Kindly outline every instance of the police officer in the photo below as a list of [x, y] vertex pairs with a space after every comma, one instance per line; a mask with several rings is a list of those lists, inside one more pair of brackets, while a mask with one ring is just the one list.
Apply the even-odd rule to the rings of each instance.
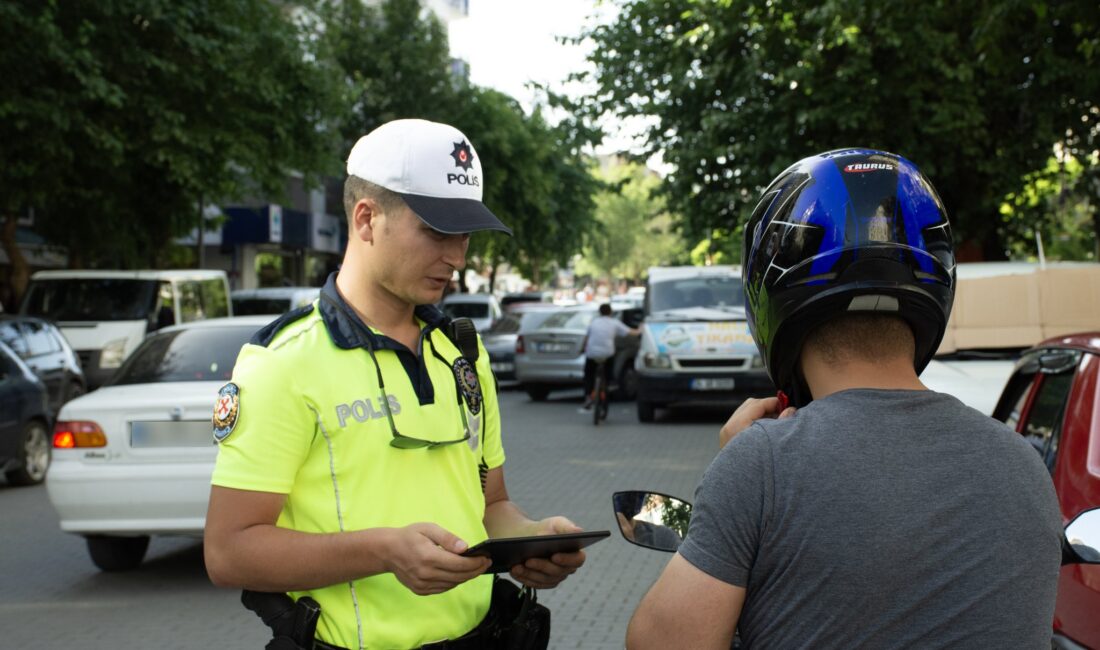
[[[411, 648], [451, 640], [454, 647], [477, 647], [478, 627], [489, 609], [492, 577], [483, 574], [490, 561], [460, 553], [487, 538], [575, 532], [580, 529], [563, 516], [532, 521], [509, 499], [504, 480], [499, 410], [488, 358], [478, 339], [476, 363], [448, 335], [445, 318], [435, 307], [456, 270], [462, 271], [471, 231], [510, 231], [482, 203], [482, 162], [467, 138], [452, 126], [420, 120], [397, 120], [383, 125], [359, 140], [349, 155], [344, 196], [350, 239], [341, 269], [329, 277], [316, 303], [289, 313], [261, 330], [241, 351], [230, 383], [220, 389], [214, 415], [215, 439], [220, 443], [205, 531], [205, 563], [214, 584], [316, 599], [322, 610], [316, 633], [321, 648]], [[530, 560], [511, 569], [511, 576], [528, 587], [553, 588], [584, 563], [583, 551]]]

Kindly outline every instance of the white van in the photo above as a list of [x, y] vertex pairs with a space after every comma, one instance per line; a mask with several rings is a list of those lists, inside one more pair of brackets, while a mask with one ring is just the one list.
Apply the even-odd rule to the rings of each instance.
[[33, 274], [19, 312], [55, 322], [80, 358], [89, 389], [104, 384], [148, 333], [169, 325], [232, 315], [227, 275], [221, 270], [53, 270]]
[[719, 404], [732, 408], [748, 397], [761, 397], [775, 394], [775, 390], [759, 356], [747, 324], [744, 307], [744, 296], [739, 266], [711, 266], [707, 267], [654, 267], [649, 269], [644, 303], [645, 315], [639, 351], [634, 364], [638, 377], [637, 410], [640, 422], [653, 422], [656, 409], [686, 403]]

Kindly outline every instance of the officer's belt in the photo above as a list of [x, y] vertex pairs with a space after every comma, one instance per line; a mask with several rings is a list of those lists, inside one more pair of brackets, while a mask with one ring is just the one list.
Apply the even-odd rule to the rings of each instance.
[[[419, 650], [483, 650], [486, 646], [481, 633], [482, 625], [458, 639], [449, 640], [428, 644], [421, 646]], [[342, 647], [329, 644], [317, 639], [314, 644], [314, 650], [348, 650]]]

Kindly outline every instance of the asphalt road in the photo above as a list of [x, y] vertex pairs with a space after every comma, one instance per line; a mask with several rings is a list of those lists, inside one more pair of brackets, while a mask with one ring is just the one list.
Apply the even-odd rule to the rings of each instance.
[[[614, 403], [608, 421], [595, 428], [588, 413], [579, 412], [580, 391], [554, 393], [546, 403], [531, 403], [525, 393], [513, 390], [503, 392], [507, 484], [513, 500], [535, 517], [564, 514], [586, 529], [610, 529], [614, 536], [589, 548], [587, 565], [558, 589], [540, 592], [540, 601], [552, 610], [551, 648], [619, 649], [632, 611], [670, 556], [636, 547], [620, 538], [610, 504], [612, 491], [645, 488], [689, 498], [716, 449], [717, 431], [728, 413], [716, 411], [665, 413], [653, 425], [638, 424], [632, 403]], [[239, 592], [214, 588], [206, 578], [199, 539], [154, 538], [143, 566], [126, 573], [101, 573], [89, 562], [82, 538], [62, 533], [44, 487], [12, 488], [0, 481], [0, 647], [79, 648], [90, 650], [118, 650], [156, 648], [262, 648], [269, 637], [261, 621], [239, 604]]]

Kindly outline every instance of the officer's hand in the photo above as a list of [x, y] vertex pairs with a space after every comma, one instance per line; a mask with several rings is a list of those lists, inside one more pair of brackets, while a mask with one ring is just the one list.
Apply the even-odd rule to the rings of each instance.
[[781, 419], [793, 416], [797, 409], [793, 407], [788, 407], [779, 413], [780, 400], [776, 397], [769, 398], [759, 399], [750, 398], [744, 401], [730, 417], [719, 433], [719, 447], [723, 448], [730, 440], [757, 420], [764, 418], [777, 418]]
[[[584, 564], [586, 557], [583, 550], [571, 553], [556, 553], [548, 559], [533, 558], [512, 567], [510, 573], [513, 578], [525, 585], [539, 589], [547, 589], [555, 587]], [[583, 530], [565, 517], [557, 516], [544, 519], [538, 522], [535, 534], [540, 535], [579, 532]]]
[[489, 557], [464, 557], [459, 554], [468, 548], [466, 542], [436, 524], [430, 523], [418, 523], [392, 530], [393, 535], [388, 545], [388, 553], [384, 560], [386, 567], [404, 585], [418, 595], [425, 595], [441, 593], [483, 574], [490, 564]]

